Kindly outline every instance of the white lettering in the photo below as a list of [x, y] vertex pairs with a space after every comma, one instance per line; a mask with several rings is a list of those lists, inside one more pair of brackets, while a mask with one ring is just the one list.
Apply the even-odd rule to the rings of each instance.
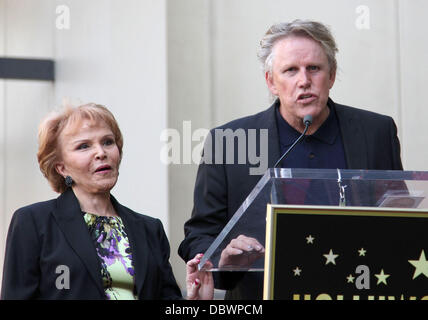
[[[165, 143], [161, 146], [160, 157], [161, 162], [168, 165], [173, 164], [197, 164], [201, 163], [206, 164], [245, 164], [249, 165], [249, 175], [260, 175], [264, 173], [268, 167], [268, 129], [250, 129], [246, 130], [242, 129], [238, 129], [234, 131], [231, 129], [216, 129], [210, 133], [209, 129], [199, 128], [192, 133], [191, 121], [183, 121], [182, 136], [178, 130], [169, 128], [162, 131], [160, 137], [160, 141]], [[199, 142], [196, 146], [192, 147], [192, 142]]]
[[66, 290], [70, 289], [70, 271], [67, 265], [58, 265], [55, 271], [56, 274], [60, 274], [56, 279], [55, 284], [57, 289], [60, 290]]
[[358, 265], [356, 269], [356, 274], [360, 274], [361, 273], [356, 279], [356, 280], [355, 284], [357, 289], [361, 290], [362, 289], [370, 289], [370, 271], [368, 266], [364, 265]]
[[171, 307], [166, 307], [165, 312], [166, 315], [192, 315], [193, 317], [197, 317], [199, 311], [199, 307], [187, 307], [185, 306], [181, 307], [177, 305], [173, 304], [172, 305]]
[[361, 5], [356, 8], [355, 12], [360, 15], [356, 18], [355, 24], [356, 28], [360, 30], [366, 30], [370, 29], [370, 10], [368, 6], [364, 5]]
[[68, 6], [66, 5], [59, 5], [56, 7], [56, 11], [55, 11], [58, 16], [56, 18], [56, 28], [60, 30], [69, 30], [70, 28], [70, 10]]
[[212, 316], [212, 314], [227, 315], [238, 315], [243, 314], [250, 315], [259, 314], [263, 314], [263, 310], [262, 305], [244, 305], [240, 304], [234, 305], [223, 305], [219, 304], [221, 305], [210, 305], [210, 307], [209, 311]]

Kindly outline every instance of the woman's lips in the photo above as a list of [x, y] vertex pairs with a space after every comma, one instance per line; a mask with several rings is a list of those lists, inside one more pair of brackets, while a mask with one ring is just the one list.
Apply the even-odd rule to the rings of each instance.
[[111, 171], [113, 169], [108, 165], [101, 165], [103, 166], [99, 166], [95, 171], [95, 173], [106, 173]]

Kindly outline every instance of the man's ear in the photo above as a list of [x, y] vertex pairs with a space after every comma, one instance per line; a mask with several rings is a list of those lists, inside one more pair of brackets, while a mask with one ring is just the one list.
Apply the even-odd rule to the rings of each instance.
[[335, 82], [336, 74], [336, 69], [330, 71], [329, 85], [329, 89], [331, 89], [333, 86]]
[[272, 73], [268, 71], [266, 71], [265, 74], [265, 79], [269, 90], [272, 94], [276, 96], [278, 95], [278, 91], [274, 83]]

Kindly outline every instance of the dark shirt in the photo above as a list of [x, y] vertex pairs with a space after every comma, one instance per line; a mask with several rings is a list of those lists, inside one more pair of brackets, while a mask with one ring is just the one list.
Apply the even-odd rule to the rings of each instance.
[[[335, 111], [333, 107], [329, 105], [330, 111], [328, 118], [314, 134], [307, 136], [298, 144], [294, 148], [282, 162], [279, 167], [286, 168], [304, 168], [341, 169], [347, 169], [343, 144], [341, 138], [339, 125]], [[276, 110], [276, 117], [279, 133], [281, 156], [301, 134], [293, 128], [284, 120], [279, 111], [279, 106]]]
[[[315, 133], [306, 137], [298, 144], [294, 148], [282, 162], [279, 167], [286, 168], [308, 168], [331, 169], [347, 169], [344, 150], [338, 120], [333, 106], [329, 105], [330, 111], [329, 116]], [[339, 194], [337, 182], [332, 180], [326, 181], [302, 179], [296, 180], [284, 181], [283, 187], [279, 188], [280, 195], [279, 202], [288, 204], [309, 205], [338, 205]], [[281, 155], [287, 151], [288, 149], [301, 134], [293, 128], [284, 120], [279, 111], [279, 106], [276, 109], [276, 117], [279, 133]]]

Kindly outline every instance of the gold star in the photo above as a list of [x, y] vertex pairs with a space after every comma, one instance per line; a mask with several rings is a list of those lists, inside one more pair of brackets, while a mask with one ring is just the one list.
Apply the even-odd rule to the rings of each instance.
[[302, 270], [297, 267], [292, 271], [294, 272], [294, 276], [300, 276], [300, 274]]
[[334, 255], [331, 248], [328, 254], [324, 254], [323, 256], [327, 259], [326, 261], [326, 265], [331, 262], [332, 264], [336, 265], [335, 260], [339, 255], [335, 254]]
[[385, 283], [383, 284], [387, 285], [386, 279], [391, 275], [385, 274], [383, 269], [382, 268], [380, 274], [375, 274], [375, 278], [376, 277], [378, 278], [377, 285], [381, 284], [379, 283]]
[[354, 281], [355, 277], [351, 276], [353, 275], [351, 274], [346, 278], [348, 283], [354, 283]]
[[360, 256], [365, 256], [366, 252], [367, 251], [363, 248], [362, 247], [359, 251], [358, 249], [359, 255]]
[[313, 241], [316, 239], [311, 236], [313, 235], [309, 235], [307, 238], [306, 236], [307, 244], [313, 244]]
[[424, 274], [427, 278], [428, 276], [428, 262], [426, 259], [425, 254], [423, 249], [420, 255], [419, 260], [409, 260], [407, 261], [415, 267], [415, 271], [413, 276], [413, 280], [421, 274]]

